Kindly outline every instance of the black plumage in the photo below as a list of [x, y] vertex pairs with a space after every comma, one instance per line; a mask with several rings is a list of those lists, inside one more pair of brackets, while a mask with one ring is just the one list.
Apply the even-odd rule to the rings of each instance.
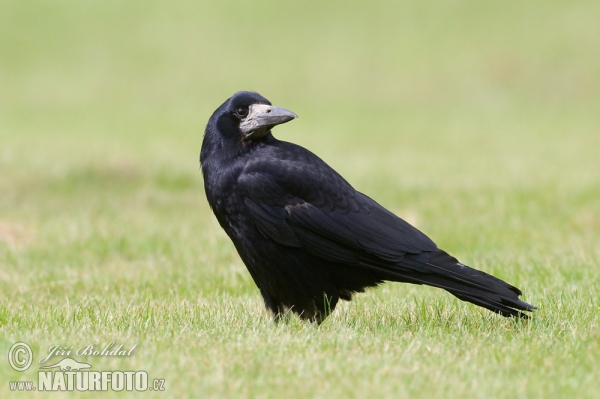
[[520, 290], [495, 277], [464, 265], [442, 250], [424, 234], [365, 195], [357, 191], [341, 176], [316, 155], [301, 146], [275, 139], [271, 133], [271, 127], [297, 118], [292, 112], [272, 105], [267, 99], [254, 92], [239, 92], [222, 104], [212, 115], [207, 125], [200, 156], [207, 199], [220, 224], [231, 239], [263, 296], [266, 307], [278, 317], [289, 309], [305, 319], [321, 322], [335, 307], [339, 299], [351, 300], [353, 293], [375, 286], [387, 280], [440, 287], [459, 298], [505, 316], [527, 317], [522, 311], [533, 311], [535, 307], [519, 299]]

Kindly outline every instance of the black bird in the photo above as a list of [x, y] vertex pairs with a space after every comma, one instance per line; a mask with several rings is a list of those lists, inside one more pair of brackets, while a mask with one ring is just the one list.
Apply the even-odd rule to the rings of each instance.
[[289, 309], [303, 318], [319, 323], [333, 311], [339, 299], [351, 300], [353, 294], [377, 285], [386, 280], [439, 287], [459, 298], [505, 316], [527, 317], [522, 311], [534, 311], [535, 307], [519, 299], [522, 291], [493, 276], [465, 265], [439, 248], [430, 238], [365, 195], [357, 191], [341, 176], [317, 156], [303, 147], [276, 139], [271, 133], [272, 127], [298, 118], [292, 111], [274, 106], [265, 98], [255, 92], [238, 92], [222, 104], [209, 119], [201, 148], [200, 159], [207, 199], [220, 224], [231, 239], [260, 291], [266, 306], [278, 319]]

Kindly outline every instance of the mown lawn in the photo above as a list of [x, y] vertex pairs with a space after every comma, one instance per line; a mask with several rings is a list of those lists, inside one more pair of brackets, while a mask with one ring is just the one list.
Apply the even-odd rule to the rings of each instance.
[[[52, 345], [75, 347], [113, 342], [136, 348], [133, 356], [120, 358], [72, 356], [98, 370], [143, 370], [166, 381], [166, 392], [135, 394], [162, 397], [257, 398], [597, 398], [600, 391], [600, 51], [599, 3], [595, 1], [509, 3], [372, 1], [361, 5], [344, 2], [146, 2], [8, 1], [0, 3], [0, 397], [79, 397], [86, 393], [12, 393], [8, 381], [36, 379], [40, 360]], [[388, 283], [340, 306], [319, 328], [293, 317], [281, 324], [271, 322], [252, 279], [206, 204], [197, 160], [204, 126], [212, 111], [235, 91], [257, 90], [275, 104], [294, 110], [301, 118], [274, 130], [277, 137], [304, 145], [320, 155], [360, 190], [414, 224], [460, 260], [505, 279], [523, 290], [525, 300], [540, 307], [532, 321], [507, 320], [431, 288]], [[19, 374], [9, 366], [6, 354], [15, 341], [27, 342], [35, 353], [32, 368]]]

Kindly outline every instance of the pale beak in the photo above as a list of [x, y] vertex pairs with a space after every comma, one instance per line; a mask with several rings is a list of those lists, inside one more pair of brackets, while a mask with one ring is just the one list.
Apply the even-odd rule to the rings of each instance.
[[275, 126], [292, 120], [299, 117], [291, 111], [284, 108], [263, 104], [254, 104], [249, 107], [249, 115], [240, 122], [240, 129], [246, 138], [252, 138], [261, 137]]

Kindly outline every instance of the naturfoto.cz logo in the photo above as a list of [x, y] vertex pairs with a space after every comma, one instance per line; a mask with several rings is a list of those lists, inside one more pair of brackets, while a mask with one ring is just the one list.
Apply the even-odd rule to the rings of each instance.
[[[40, 365], [37, 376], [37, 381], [9, 381], [9, 387], [11, 391], [145, 391], [165, 391], [165, 379], [150, 379], [147, 372], [142, 370], [130, 371], [115, 370], [109, 371], [90, 370], [93, 366], [88, 363], [78, 361], [70, 357], [66, 357], [49, 365]], [[121, 345], [117, 346], [112, 342], [100, 350], [94, 345], [87, 345], [75, 350], [69, 347], [57, 346], [50, 347], [48, 355], [38, 362], [42, 364], [54, 356], [71, 356], [74, 354], [82, 356], [131, 356], [137, 344], [127, 350]], [[30, 368], [33, 362], [33, 351], [27, 343], [19, 342], [12, 345], [8, 353], [8, 360], [11, 367], [16, 371], [23, 372]]]

